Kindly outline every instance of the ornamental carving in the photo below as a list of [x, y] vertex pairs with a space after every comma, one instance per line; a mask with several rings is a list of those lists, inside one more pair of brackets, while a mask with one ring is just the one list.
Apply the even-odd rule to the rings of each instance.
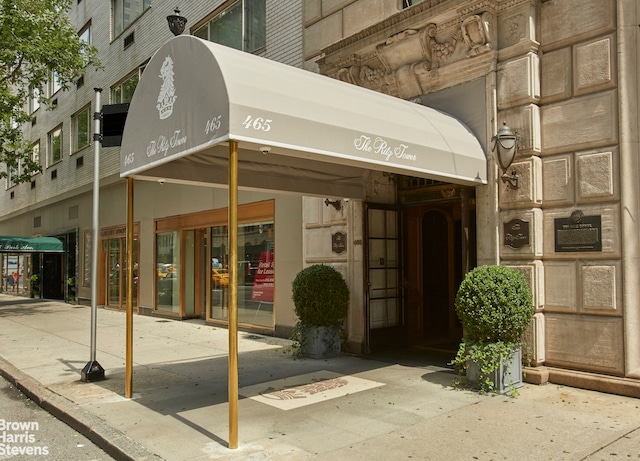
[[392, 35], [376, 46], [375, 52], [365, 60], [352, 59], [352, 65], [347, 65], [338, 70], [336, 77], [341, 80], [405, 99], [430, 92], [432, 78], [437, 69], [457, 61], [483, 54], [493, 49], [493, 13], [485, 12], [480, 14], [469, 16], [458, 24], [446, 39], [438, 38], [438, 25], [431, 23], [419, 29], [407, 29]]
[[492, 16], [490, 13], [486, 12], [481, 15], [474, 15], [464, 20], [462, 24], [462, 32], [465, 42], [468, 47], [466, 54], [467, 57], [472, 57], [486, 52], [492, 49], [490, 31]]
[[504, 19], [504, 30], [503, 34], [507, 43], [512, 44], [516, 43], [526, 37], [526, 17], [522, 14], [518, 14]]

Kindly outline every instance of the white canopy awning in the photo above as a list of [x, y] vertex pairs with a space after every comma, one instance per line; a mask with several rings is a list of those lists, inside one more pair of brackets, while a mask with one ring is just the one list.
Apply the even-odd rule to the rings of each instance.
[[468, 128], [453, 117], [433, 109], [239, 51], [188, 35], [172, 38], [157, 51], [146, 67], [131, 103], [124, 131], [121, 152], [121, 176], [203, 184], [227, 184], [227, 141], [236, 140], [239, 144], [239, 187], [364, 198], [363, 178], [370, 169], [470, 185], [486, 184], [487, 175], [486, 159], [482, 146]]

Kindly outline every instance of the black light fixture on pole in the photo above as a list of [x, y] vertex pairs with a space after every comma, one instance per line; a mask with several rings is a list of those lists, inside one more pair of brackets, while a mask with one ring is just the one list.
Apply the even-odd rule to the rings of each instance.
[[177, 7], [174, 11], [175, 14], [167, 16], [168, 25], [171, 32], [176, 36], [180, 35], [184, 32], [187, 20], [186, 18], [180, 15], [180, 11]]
[[510, 175], [507, 171], [511, 165], [516, 155], [518, 138], [517, 132], [514, 133], [510, 127], [505, 124], [507, 123], [503, 121], [503, 125], [492, 139], [493, 143], [492, 151], [497, 150], [497, 156], [498, 162], [503, 172], [501, 177], [503, 182], [508, 184], [512, 189], [519, 189], [519, 178], [515, 170], [512, 170]]

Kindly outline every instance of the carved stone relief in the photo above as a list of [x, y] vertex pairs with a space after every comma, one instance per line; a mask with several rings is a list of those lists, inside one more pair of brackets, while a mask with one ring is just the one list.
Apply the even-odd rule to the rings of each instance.
[[486, 52], [492, 49], [490, 32], [491, 28], [492, 15], [486, 12], [481, 15], [475, 15], [468, 18], [463, 21], [462, 26], [463, 35], [465, 42], [469, 48], [465, 55], [468, 57], [475, 56]]
[[430, 93], [430, 75], [438, 69], [454, 62], [480, 55], [492, 50], [493, 31], [493, 13], [485, 12], [481, 14], [468, 17], [445, 39], [437, 38], [438, 28], [436, 24], [431, 23], [419, 29], [407, 29], [391, 36], [383, 43], [377, 44], [375, 51], [366, 64], [353, 59], [351, 65], [346, 65], [337, 71], [336, 77], [341, 80], [398, 97], [406, 99], [420, 94]]

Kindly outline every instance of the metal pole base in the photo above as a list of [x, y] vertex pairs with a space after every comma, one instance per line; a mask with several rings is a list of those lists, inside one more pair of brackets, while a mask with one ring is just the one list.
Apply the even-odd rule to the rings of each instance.
[[81, 371], [81, 381], [86, 382], [99, 381], [105, 379], [105, 371], [100, 364], [96, 361], [89, 361]]

